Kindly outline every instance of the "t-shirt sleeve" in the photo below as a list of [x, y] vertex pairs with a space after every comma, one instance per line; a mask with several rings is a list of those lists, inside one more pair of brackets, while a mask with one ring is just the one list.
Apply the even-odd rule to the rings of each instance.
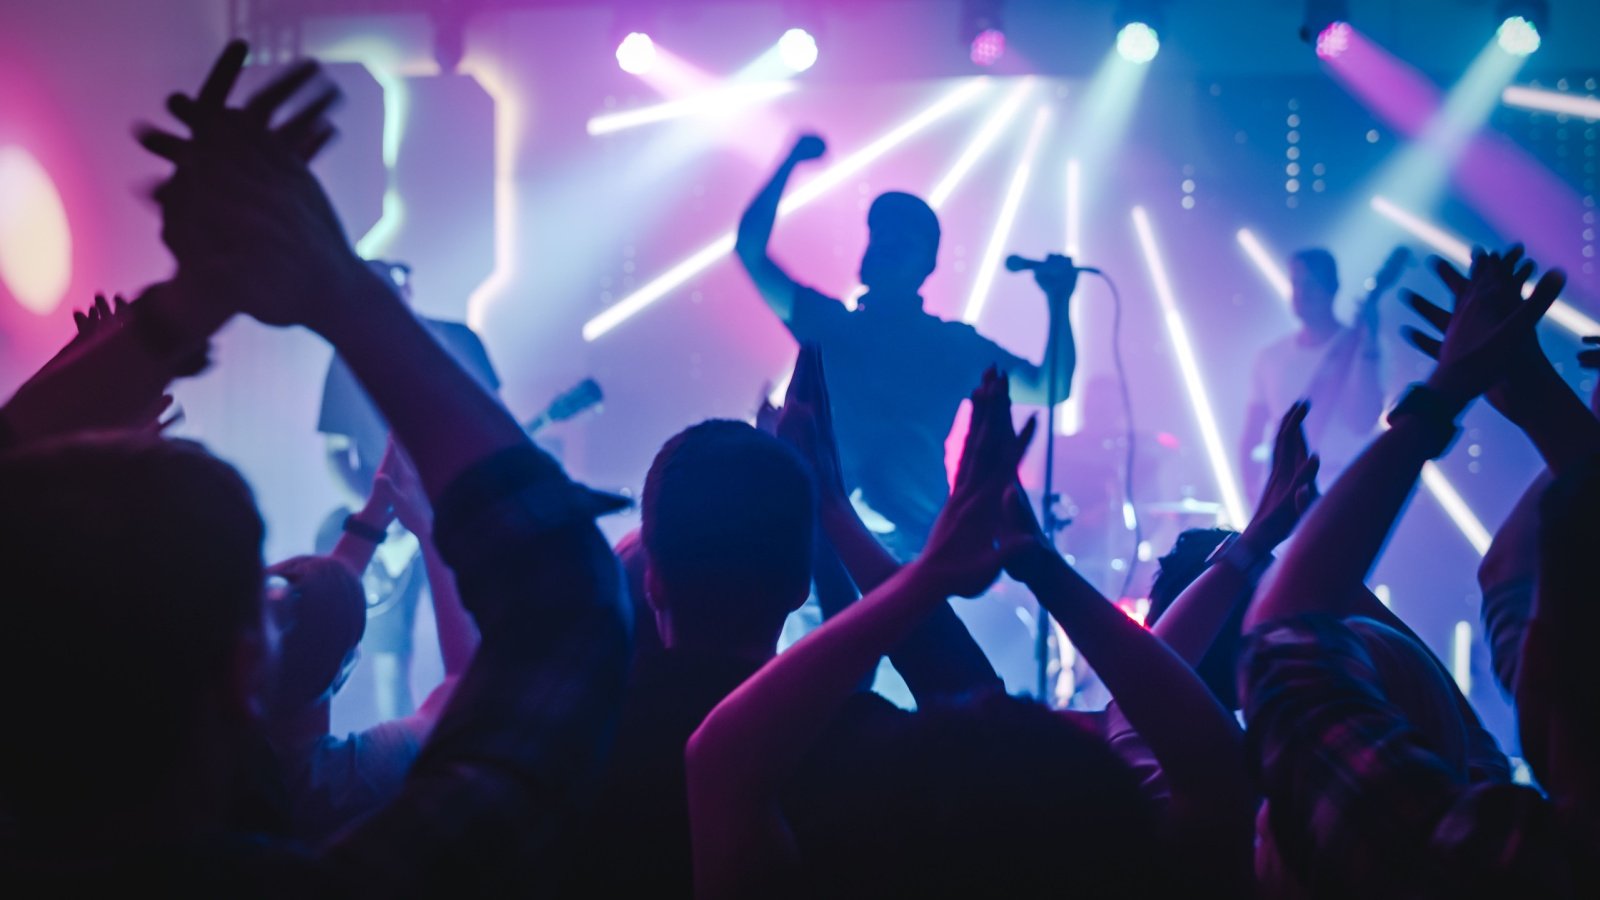
[[849, 313], [843, 303], [808, 287], [796, 285], [791, 314], [786, 324], [796, 341], [802, 343], [813, 341], [825, 344], [842, 330]]
[[976, 387], [984, 371], [992, 366], [1005, 374], [1014, 374], [1022, 370], [1029, 370], [1037, 368], [1034, 364], [1008, 351], [980, 333], [970, 324], [956, 322], [948, 324], [950, 358], [960, 363], [955, 368], [961, 372], [968, 388]]
[[348, 436], [357, 442], [363, 453], [371, 452], [371, 448], [363, 445], [375, 438], [380, 441], [387, 432], [387, 425], [346, 363], [337, 354], [330, 363], [324, 384], [317, 429], [322, 434]]

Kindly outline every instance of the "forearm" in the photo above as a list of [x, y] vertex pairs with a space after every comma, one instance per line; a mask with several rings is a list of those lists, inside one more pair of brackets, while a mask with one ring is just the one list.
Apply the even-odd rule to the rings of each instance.
[[1197, 667], [1216, 640], [1224, 625], [1240, 604], [1248, 602], [1257, 585], [1257, 581], [1232, 565], [1212, 564], [1175, 599], [1150, 631], [1160, 639], [1189, 666]]
[[[378, 542], [346, 530], [342, 532], [330, 555], [359, 579], [369, 566], [378, 546]], [[374, 493], [361, 510], [353, 516], [357, 521], [380, 532], [386, 531], [394, 518], [393, 509], [387, 501]]]
[[902, 569], [880, 587], [774, 659], [716, 706], [690, 740], [691, 749], [732, 794], [769, 798], [798, 763], [838, 709], [888, 650], [904, 639], [931, 607], [944, 599], [944, 593], [915, 563]]
[[439, 554], [431, 536], [418, 534], [431, 597], [444, 672], [447, 678], [458, 676], [469, 666], [478, 646], [479, 636], [476, 626], [462, 604], [454, 573]]
[[1515, 403], [1502, 411], [1513, 424], [1526, 433], [1553, 474], [1558, 477], [1583, 465], [1600, 451], [1600, 422], [1571, 389], [1553, 370], [1547, 369], [1536, 377], [1536, 383], [1518, 390]]
[[1296, 541], [1279, 565], [1269, 587], [1259, 593], [1245, 620], [1246, 631], [1272, 620], [1314, 612], [1345, 615], [1348, 598], [1359, 588], [1382, 547], [1432, 451], [1426, 424], [1409, 415], [1375, 438], [1313, 508], [1299, 528]]
[[[1003, 682], [948, 601], [936, 604], [910, 635], [888, 653], [891, 662], [907, 683], [919, 705], [931, 699], [987, 690], [1003, 690]], [[863, 525], [847, 499], [824, 500], [821, 517], [826, 537], [861, 591], [873, 591], [900, 570], [900, 565]]]
[[1059, 622], [1073, 643], [1103, 681], [1130, 724], [1148, 744], [1177, 794], [1214, 796], [1222, 802], [1235, 802], [1249, 793], [1244, 777], [1242, 737], [1235, 721], [1179, 656], [1115, 607], [1063, 561], [1057, 560], [1030, 586], [1044, 608]]
[[454, 479], [474, 463], [504, 449], [529, 443], [527, 437], [508, 412], [473, 380], [387, 287], [370, 275], [346, 287], [335, 316], [316, 328], [341, 354], [412, 457], [430, 497], [435, 498]]
[[134, 318], [124, 327], [108, 329], [63, 351], [15, 392], [2, 411], [11, 440], [22, 443], [81, 431], [130, 427], [160, 397], [168, 384], [185, 372], [186, 366], [204, 353], [209, 337], [231, 317], [232, 311], [212, 301], [198, 282], [187, 281], [156, 284], [137, 300], [127, 314]]
[[778, 168], [772, 177], [751, 202], [742, 216], [738, 226], [736, 247], [741, 256], [756, 252], [765, 253], [776, 221], [782, 196], [796, 164], [792, 159], [786, 159]]
[[1539, 556], [1540, 502], [1554, 477], [1548, 469], [1541, 472], [1523, 494], [1496, 534], [1478, 570], [1478, 580], [1482, 597], [1482, 617], [1493, 670], [1502, 688], [1509, 693], [1515, 689], [1523, 636], [1532, 613], [1532, 601]]
[[1048, 336], [1043, 358], [1039, 366], [1030, 366], [1011, 373], [1012, 395], [1015, 402], [1043, 406], [1049, 404], [1053, 393], [1056, 403], [1066, 400], [1070, 394], [1077, 360], [1075, 342], [1069, 310], [1068, 298], [1052, 297], [1047, 299], [1049, 311]]

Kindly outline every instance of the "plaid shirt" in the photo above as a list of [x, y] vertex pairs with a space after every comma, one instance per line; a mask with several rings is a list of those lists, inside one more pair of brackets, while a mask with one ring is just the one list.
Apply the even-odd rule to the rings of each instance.
[[586, 802], [599, 765], [604, 761], [622, 692], [628, 655], [627, 617], [621, 608], [620, 571], [600, 532], [572, 500], [572, 485], [551, 459], [530, 445], [505, 451], [473, 467], [448, 488], [436, 504], [436, 543], [456, 574], [463, 602], [481, 626], [482, 643], [418, 760], [399, 799], [333, 844], [328, 856], [363, 893], [466, 894], [536, 887], [568, 826]]
[[1575, 895], [1581, 859], [1556, 809], [1534, 790], [1497, 780], [1478, 780], [1447, 765], [1384, 696], [1372, 661], [1345, 623], [1329, 616], [1307, 616], [1265, 625], [1247, 638], [1241, 663], [1248, 686], [1246, 710], [1251, 752], [1269, 808], [1271, 833], [1282, 861], [1312, 897], [1558, 897]]

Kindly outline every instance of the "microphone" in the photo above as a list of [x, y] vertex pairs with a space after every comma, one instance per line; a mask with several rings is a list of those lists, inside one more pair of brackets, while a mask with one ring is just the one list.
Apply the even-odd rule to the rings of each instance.
[[[1046, 266], [1046, 262], [1038, 260], [1033, 260], [1014, 254], [1007, 257], [1005, 264], [1006, 269], [1011, 272], [1030, 271], [1040, 269]], [[1080, 273], [1103, 274], [1100, 269], [1092, 267], [1073, 266], [1074, 271]]]

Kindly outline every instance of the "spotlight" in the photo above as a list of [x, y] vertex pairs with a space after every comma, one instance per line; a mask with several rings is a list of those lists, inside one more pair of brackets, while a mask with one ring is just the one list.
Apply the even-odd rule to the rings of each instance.
[[804, 28], [796, 27], [788, 30], [781, 36], [778, 42], [779, 55], [785, 66], [797, 73], [806, 71], [814, 65], [819, 55], [818, 45], [812, 34]]
[[1006, 40], [1003, 28], [1002, 13], [1003, 0], [963, 0], [961, 32], [963, 40], [968, 43], [970, 58], [974, 64], [985, 67], [992, 66], [1004, 56], [1006, 49]]
[[981, 32], [971, 40], [970, 57], [973, 63], [982, 66], [991, 66], [999, 60], [1004, 54], [1006, 45], [1004, 32], [992, 28]]
[[1338, 21], [1329, 25], [1320, 32], [1315, 43], [1317, 55], [1324, 60], [1331, 60], [1340, 57], [1349, 47], [1353, 30], [1349, 23], [1342, 21]]
[[1139, 64], [1149, 63], [1158, 55], [1160, 47], [1159, 35], [1151, 26], [1142, 22], [1134, 22], [1122, 27], [1117, 36], [1117, 51], [1127, 61]]
[[1512, 0], [1499, 4], [1497, 11], [1500, 22], [1497, 33], [1497, 41], [1500, 48], [1512, 56], [1525, 57], [1537, 51], [1542, 43], [1541, 35], [1548, 21], [1548, 3], [1543, 0]]
[[654, 67], [657, 55], [654, 43], [647, 33], [635, 31], [627, 34], [618, 44], [615, 55], [619, 66], [623, 71], [633, 75], [645, 75]]
[[1350, 19], [1347, 0], [1307, 0], [1304, 19], [1299, 34], [1302, 41], [1315, 48], [1319, 56], [1326, 60], [1340, 56], [1348, 46], [1351, 33]]
[[1117, 51], [1123, 59], [1136, 64], [1148, 64], [1158, 55], [1160, 48], [1160, 31], [1162, 27], [1159, 4], [1153, 0], [1125, 0], [1119, 6], [1115, 20], [1118, 31], [1116, 41]]

